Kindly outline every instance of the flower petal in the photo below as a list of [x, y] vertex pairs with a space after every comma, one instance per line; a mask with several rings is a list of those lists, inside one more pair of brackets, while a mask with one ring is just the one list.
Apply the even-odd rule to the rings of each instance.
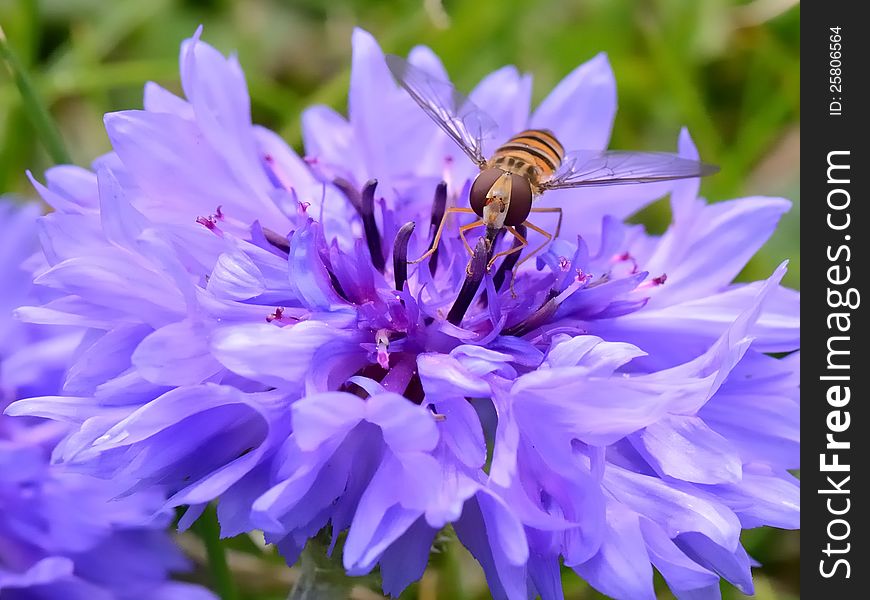
[[222, 366], [211, 354], [207, 331], [204, 325], [188, 319], [162, 327], [147, 336], [136, 348], [131, 357], [132, 363], [145, 379], [156, 384], [169, 385], [188, 385], [201, 383], [222, 370]]
[[669, 477], [685, 481], [704, 484], [732, 483], [740, 481], [742, 474], [742, 463], [735, 447], [723, 437], [708, 427], [701, 418], [692, 416], [670, 415], [648, 426], [642, 431], [631, 436], [631, 442], [635, 448], [664, 479]]
[[599, 591], [617, 600], [655, 600], [652, 578], [652, 569], [642, 536], [637, 515], [614, 503], [607, 509], [607, 529], [601, 548], [596, 556], [582, 564], [571, 566], [575, 571]]
[[312, 369], [312, 360], [318, 349], [331, 342], [340, 346], [352, 344], [350, 334], [317, 321], [304, 321], [294, 325], [279, 327], [269, 324], [243, 324], [221, 328], [213, 333], [211, 339], [211, 352], [222, 365], [241, 376], [275, 386], [297, 390], [303, 389], [306, 377]]
[[[653, 565], [662, 573], [668, 584], [681, 600], [685, 596], [680, 592], [697, 590], [701, 593], [707, 588], [714, 587], [717, 594], [719, 589], [719, 577], [714, 573], [702, 567], [686, 556], [667, 535], [663, 529], [653, 522], [647, 519], [641, 519], [640, 524], [643, 537]], [[693, 599], [697, 596], [688, 595], [688, 599]], [[699, 596], [696, 600], [700, 600], [705, 596]]]
[[531, 127], [549, 129], [554, 131], [567, 150], [601, 150], [607, 147], [616, 111], [616, 82], [607, 56], [602, 52], [578, 67], [563, 79], [537, 108], [531, 118]]
[[687, 238], [679, 243], [681, 254], [676, 254], [672, 249], [667, 261], [654, 256], [644, 266], [656, 273], [664, 272], [668, 275], [667, 285], [657, 288], [650, 302], [650, 307], [661, 307], [703, 297], [709, 294], [718, 292], [728, 285], [772, 234], [780, 218], [791, 206], [790, 201], [780, 198], [751, 197], [704, 206], [693, 221], [694, 226], [686, 230]]
[[365, 417], [366, 403], [354, 395], [342, 392], [326, 392], [304, 397], [293, 404], [294, 437], [301, 450], [312, 451], [331, 438], [339, 438], [345, 435]]
[[604, 486], [621, 503], [662, 526], [671, 537], [687, 532], [699, 532], [723, 547], [733, 549], [737, 547], [741, 528], [738, 519], [728, 507], [703, 492], [686, 491], [655, 477], [632, 472], [608, 463], [604, 476]]
[[384, 439], [393, 452], [428, 451], [433, 450], [438, 440], [438, 430], [430, 411], [420, 406], [414, 404], [399, 394], [385, 393], [370, 397], [365, 403], [365, 419], [381, 428]]
[[428, 563], [431, 546], [434, 541], [437, 531], [427, 525], [424, 519], [420, 518], [389, 546], [380, 558], [380, 571], [383, 582], [383, 592], [393, 597], [398, 597], [406, 587], [421, 577]]

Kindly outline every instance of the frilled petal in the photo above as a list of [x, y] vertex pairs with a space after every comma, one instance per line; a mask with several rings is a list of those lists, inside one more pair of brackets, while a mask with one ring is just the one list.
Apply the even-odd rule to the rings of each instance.
[[244, 75], [236, 57], [226, 58], [211, 46], [199, 40], [199, 31], [192, 38], [184, 41], [181, 46], [179, 62], [183, 89], [193, 109], [202, 134], [214, 148], [219, 149], [224, 156], [226, 166], [236, 179], [252, 190], [268, 190], [268, 180], [257, 153], [251, 124], [250, 101]]
[[0, 570], [0, 593], [4, 590], [12, 590], [24, 588], [32, 588], [53, 583], [59, 580], [71, 579], [73, 575], [74, 564], [71, 559], [63, 557], [47, 557], [34, 564], [27, 571], [20, 573], [14, 573], [10, 571]]
[[751, 595], [755, 592], [751, 577], [751, 569], [752, 561], [742, 546], [738, 545], [735, 550], [724, 548], [701, 534], [691, 532], [679, 535], [674, 539], [677, 546], [688, 556], [698, 564], [716, 573], [733, 584], [742, 592], [747, 595]]
[[98, 198], [95, 174], [83, 168], [71, 165], [60, 165], [49, 169], [45, 173], [47, 186], [40, 184], [28, 170], [27, 175], [37, 191], [46, 203], [56, 210], [74, 214], [94, 214], [98, 207]]
[[[36, 278], [35, 283], [75, 295], [100, 306], [135, 314], [148, 323], [157, 326], [183, 315], [184, 307], [183, 297], [175, 286], [163, 275], [148, 268], [138, 257], [113, 253], [100, 256], [69, 258], [58, 264]], [[134, 265], [143, 268], [130, 268]]]
[[[387, 196], [392, 195], [396, 185], [396, 177], [400, 174], [410, 172], [417, 162], [417, 157], [412, 153], [395, 152], [396, 148], [425, 147], [435, 134], [436, 128], [405, 91], [398, 88], [386, 64], [383, 53], [373, 36], [364, 30], [356, 29], [352, 37], [353, 52], [348, 107], [349, 118], [355, 138], [360, 146], [360, 157], [366, 168], [366, 179], [376, 177]], [[355, 182], [360, 186], [365, 180]]]
[[739, 544], [740, 523], [732, 511], [714, 496], [689, 488], [685, 490], [654, 477], [632, 472], [614, 465], [607, 465], [604, 476], [604, 486], [619, 502], [662, 526], [670, 536], [688, 532], [698, 532], [722, 546], [733, 550]]
[[724, 388], [701, 410], [700, 414], [713, 429], [734, 443], [745, 462], [758, 460], [784, 468], [800, 468], [800, 420], [798, 403], [784, 395], [741, 393], [731, 393]]
[[[697, 564], [682, 552], [660, 526], [647, 519], [641, 519], [640, 524], [643, 535], [643, 540], [646, 545], [650, 560], [657, 570], [662, 573], [668, 584], [681, 600], [685, 598], [692, 600], [712, 599], [718, 598], [719, 586], [719, 576]], [[691, 591], [694, 595], [686, 593]]]
[[307, 375], [311, 374], [313, 357], [318, 350], [327, 345], [333, 348], [344, 346], [354, 347], [353, 335], [317, 321], [304, 321], [297, 324], [280, 327], [266, 323], [237, 325], [216, 330], [211, 337], [211, 352], [218, 361], [228, 369], [244, 377], [272, 385], [293, 389], [303, 389]]
[[488, 396], [490, 392], [489, 386], [484, 380], [467, 369], [458, 359], [452, 355], [434, 354], [421, 354], [417, 360], [418, 369], [426, 392], [434, 398], [465, 396]]
[[[330, 455], [336, 448], [341, 449], [341, 439], [335, 447], [319, 449], [316, 453], [304, 453], [291, 441], [287, 443], [292, 449], [292, 456], [283, 465], [295, 467], [294, 471], [259, 496], [252, 504], [252, 520], [255, 525], [267, 532], [298, 532], [313, 523], [317, 523], [319, 516], [323, 515], [322, 520], [328, 519], [328, 513], [324, 515], [325, 510], [337, 502], [347, 487], [352, 458], [345, 454]], [[331, 460], [330, 469], [323, 468]]]
[[438, 440], [438, 431], [430, 411], [411, 403], [401, 395], [388, 393], [371, 396], [366, 402], [365, 419], [381, 428], [384, 439], [388, 446], [395, 452], [419, 451], [423, 452], [430, 451], [434, 448]]
[[[574, 438], [593, 445], [606, 445], [657, 420], [667, 412], [669, 403], [674, 402], [683, 392], [676, 383], [672, 388], [650, 387], [621, 377], [591, 378], [586, 376], [582, 367], [560, 367], [527, 374], [519, 378], [511, 390], [517, 421], [530, 423], [529, 432], [535, 431], [534, 438], [540, 446], [541, 452], [553, 456], [564, 455]], [[535, 415], [548, 414], [548, 422], [532, 425], [539, 422]]]
[[561, 572], [559, 561], [557, 556], [548, 556], [537, 553], [533, 551], [530, 555], [528, 563], [528, 572], [530, 578], [542, 600], [564, 600]]
[[571, 566], [576, 572], [598, 590], [617, 600], [654, 600], [655, 596], [652, 579], [652, 570], [641, 532], [637, 515], [617, 505], [613, 505], [608, 508], [607, 517], [607, 528], [603, 543], [597, 555], [584, 563]]
[[116, 244], [129, 250], [136, 251], [136, 240], [149, 225], [148, 220], [130, 204], [125, 192], [112, 172], [107, 169], [102, 169], [97, 173], [100, 202], [100, 214], [102, 229], [107, 241]]
[[[507, 138], [525, 129], [529, 118], [532, 87], [531, 75], [520, 73], [514, 66], [506, 66], [484, 77], [470, 94], [470, 99], [493, 119], [499, 127], [498, 136], [485, 140], [484, 153], [487, 157]], [[467, 161], [464, 156], [457, 152], [457, 160]]]
[[643, 431], [632, 435], [631, 440], [635, 448], [664, 479], [669, 477], [690, 482], [706, 484], [731, 483], [740, 481], [742, 474], [742, 465], [740, 456], [736, 448], [725, 438], [707, 426], [702, 419], [692, 416], [670, 415], [647, 427]]
[[288, 275], [291, 287], [295, 292], [295, 296], [309, 309], [329, 310], [344, 304], [332, 284], [326, 268], [320, 258], [318, 245], [323, 243], [322, 232], [316, 223], [309, 221], [306, 225], [295, 231], [290, 241], [288, 261]]
[[616, 114], [616, 82], [607, 56], [601, 53], [578, 67], [563, 79], [534, 112], [531, 118], [531, 127], [550, 129], [555, 132], [567, 150], [601, 150], [607, 147], [613, 122]]
[[84, 339], [77, 356], [67, 371], [63, 385], [64, 392], [73, 395], [93, 394], [99, 385], [119, 375], [130, 367], [131, 362], [130, 357], [132, 353], [146, 335], [152, 331], [150, 327], [139, 324], [122, 324], [107, 332], [93, 332]]
[[154, 82], [146, 82], [143, 94], [143, 109], [149, 112], [164, 113], [174, 114], [187, 120], [194, 120], [195, 116], [193, 108], [185, 99], [181, 98], [158, 84]]
[[292, 408], [296, 442], [302, 450], [312, 451], [331, 438], [342, 438], [366, 416], [366, 402], [354, 395], [338, 392], [328, 392], [305, 397], [295, 403]]
[[[725, 291], [687, 302], [659, 308], [646, 308], [616, 320], [594, 323], [594, 332], [606, 336], [615, 336], [632, 342], [649, 351], [651, 357], [645, 360], [651, 369], [670, 366], [668, 362], [688, 359], [704, 349], [732, 323], [741, 312], [751, 308], [763, 286], [763, 281], [736, 286]], [[799, 293], [779, 287], [769, 293], [762, 310], [751, 331], [756, 340], [755, 347], [764, 352], [784, 352], [796, 349], [800, 345]], [[668, 336], [680, 337], [681, 344], [676, 346], [668, 342]]]
[[527, 597], [526, 577], [524, 564], [528, 558], [528, 547], [522, 525], [512, 516], [507, 508], [489, 494], [479, 494], [466, 503], [460, 519], [454, 523], [454, 528], [460, 541], [474, 556], [482, 566], [492, 595], [494, 599], [523, 600]]
[[207, 290], [219, 297], [231, 300], [247, 300], [262, 294], [266, 288], [266, 283], [263, 275], [248, 255], [238, 250], [224, 253], [219, 256], [207, 284]]
[[240, 181], [228, 167], [226, 158], [203, 140], [203, 134], [195, 123], [169, 113], [157, 113], [142, 111], [124, 111], [107, 114], [104, 120], [112, 146], [137, 185], [150, 199], [160, 199], [159, 205], [143, 205], [139, 208], [145, 214], [176, 222], [191, 223], [198, 217], [212, 214], [218, 206], [223, 206], [224, 212], [235, 218], [251, 222], [258, 220], [279, 231], [287, 228], [288, 220], [269, 199], [267, 193], [271, 186], [266, 179], [263, 188], [251, 188], [248, 181]]
[[644, 351], [630, 344], [618, 342], [606, 342], [598, 337], [590, 335], [583, 335], [571, 337], [564, 334], [560, 334], [554, 337], [553, 342], [546, 356], [545, 365], [552, 368], [581, 366], [587, 376], [608, 376], [616, 370], [637, 357], [647, 355]]
[[[105, 409], [95, 404], [92, 397], [54, 396], [43, 396], [28, 398], [14, 402], [5, 409], [4, 414], [11, 416], [32, 416], [46, 418], [64, 422], [81, 423], [98, 414], [105, 413]], [[126, 415], [130, 410], [119, 409], [114, 416]]]
[[800, 525], [800, 496], [799, 481], [790, 475], [782, 474], [747, 472], [743, 477], [740, 485], [726, 484], [715, 486], [712, 490], [720, 499], [731, 507], [740, 518], [743, 528], [751, 528], [763, 526], [770, 526], [788, 529], [798, 529]]
[[428, 563], [430, 550], [435, 538], [437, 531], [426, 524], [425, 520], [421, 518], [415, 522], [387, 548], [380, 559], [380, 571], [383, 582], [383, 592], [393, 597], [398, 597], [406, 587], [421, 577]]
[[145, 337], [132, 353], [131, 360], [133, 365], [145, 379], [155, 384], [170, 385], [189, 385], [203, 382], [222, 370], [222, 365], [212, 356], [205, 325], [189, 319], [162, 327]]
[[353, 574], [361, 574], [369, 571], [388, 547], [421, 517], [422, 510], [434, 494], [437, 484], [438, 465], [434, 458], [422, 453], [406, 453], [386, 457], [361, 498], [343, 549], [344, 566]]
[[477, 413], [471, 404], [463, 397], [449, 397], [444, 399], [438, 398], [434, 400], [434, 409], [436, 413], [443, 416], [443, 421], [437, 422], [440, 438], [457, 459], [467, 467], [474, 469], [482, 467], [485, 461], [487, 450], [483, 431]]
[[349, 122], [334, 110], [325, 106], [313, 106], [304, 110], [301, 118], [303, 140], [307, 155], [314, 164], [314, 171], [321, 174], [328, 180], [340, 177], [352, 182], [364, 182], [366, 177], [364, 164], [359, 154], [360, 150], [354, 143], [354, 133]]
[[210, 500], [256, 464], [255, 460], [268, 436], [274, 415], [268, 405], [260, 403], [255, 396], [247, 395], [232, 387], [208, 384], [199, 386], [178, 387], [159, 397], [120, 420], [92, 442], [66, 458], [74, 462], [94, 461], [95, 468], [105, 475], [113, 475], [120, 481], [136, 487], [145, 483], [162, 482], [180, 490], [190, 491], [211, 478], [222, 479], [222, 468], [235, 462], [245, 465], [245, 469], [207, 491], [215, 495], [197, 498], [193, 492], [181, 502], [197, 503]]
[[660, 260], [654, 255], [644, 266], [654, 272], [665, 272], [668, 277], [667, 285], [656, 288], [649, 307], [662, 307], [703, 297], [720, 291], [727, 286], [772, 234], [780, 218], [791, 206], [790, 201], [780, 198], [750, 197], [703, 206], [693, 220], [693, 227], [687, 229], [686, 238], [676, 243], [682, 252], [672, 250], [667, 260]]

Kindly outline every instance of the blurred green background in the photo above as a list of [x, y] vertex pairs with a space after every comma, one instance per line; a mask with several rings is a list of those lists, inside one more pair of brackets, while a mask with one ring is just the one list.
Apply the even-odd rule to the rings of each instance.
[[[299, 112], [312, 103], [325, 103], [344, 111], [349, 74], [351, 29], [358, 25], [372, 31], [387, 52], [404, 53], [418, 43], [430, 45], [440, 55], [459, 89], [468, 91], [486, 73], [509, 62], [534, 75], [536, 102], [576, 65], [603, 50], [608, 53], [617, 77], [619, 106], [612, 147], [643, 150], [674, 149], [680, 126], [687, 125], [705, 160], [720, 165], [721, 173], [704, 181], [702, 192], [711, 202], [748, 195], [778, 195], [795, 202], [773, 238], [740, 277], [747, 279], [765, 278], [785, 257], [791, 260], [786, 284], [799, 288], [799, 81], [800, 9], [796, 1], [588, 0], [474, 0], [333, 0], [326, 2], [311, 0], [0, 0], [0, 25], [57, 122], [74, 162], [83, 165], [110, 148], [100, 118], [107, 111], [140, 107], [143, 82], [153, 79], [178, 92], [177, 44], [202, 23], [206, 40], [224, 52], [237, 51], [250, 86], [255, 121], [278, 131], [298, 149], [300, 144]], [[51, 163], [24, 111], [17, 89], [5, 69], [0, 68], [0, 191], [33, 195], [23, 172], [30, 168], [39, 176]], [[757, 599], [798, 598], [798, 533], [765, 530], [746, 533], [746, 548], [765, 566], [757, 573]], [[438, 557], [423, 582], [407, 592], [406, 598], [487, 598], [484, 582], [469, 556], [455, 550]], [[231, 563], [249, 598], [281, 598], [288, 581], [287, 570], [255, 558], [263, 550], [248, 540], [234, 540]], [[669, 218], [666, 200], [643, 211], [636, 219], [661, 232]], [[565, 577], [567, 599], [600, 598], [572, 575]], [[373, 597], [360, 587], [355, 596]], [[741, 596], [728, 588], [726, 598]]]

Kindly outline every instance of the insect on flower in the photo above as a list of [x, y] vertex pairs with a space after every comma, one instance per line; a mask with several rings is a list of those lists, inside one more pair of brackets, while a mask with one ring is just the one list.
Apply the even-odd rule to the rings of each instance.
[[[498, 128], [495, 121], [447, 82], [434, 77], [396, 55], [386, 55], [386, 62], [394, 77], [432, 120], [464, 151], [480, 170], [470, 189], [470, 208], [450, 207], [445, 211], [431, 246], [421, 257], [411, 262], [418, 263], [430, 256], [437, 250], [447, 218], [455, 213], [474, 213], [480, 218], [459, 228], [460, 236], [468, 252], [474, 255], [465, 233], [483, 226], [491, 248], [499, 232], [504, 229], [515, 237], [518, 243], [492, 256], [486, 266], [491, 267], [498, 258], [520, 251], [528, 245], [527, 238], [516, 228], [521, 225], [544, 236], [545, 241], [514, 265], [514, 277], [520, 266], [538, 253], [551, 241], [559, 236], [563, 210], [558, 207], [534, 207], [533, 202], [548, 190], [647, 183], [704, 176], [718, 172], [717, 167], [669, 153], [618, 151], [576, 151], [566, 152], [554, 133], [544, 129], [529, 129], [516, 134], [498, 147], [488, 160], [483, 153], [483, 141], [495, 137]], [[527, 220], [530, 213], [557, 213], [556, 230], [552, 233]]]

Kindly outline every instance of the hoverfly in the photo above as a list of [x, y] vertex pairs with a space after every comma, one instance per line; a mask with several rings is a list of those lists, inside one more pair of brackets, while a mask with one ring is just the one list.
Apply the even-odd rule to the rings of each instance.
[[[499, 258], [522, 250], [529, 242], [515, 227], [522, 225], [544, 236], [545, 241], [515, 265], [514, 272], [560, 234], [563, 209], [556, 207], [534, 207], [533, 202], [548, 190], [658, 182], [709, 175], [718, 171], [717, 167], [669, 153], [617, 151], [577, 151], [567, 152], [551, 130], [529, 129], [516, 134], [496, 149], [488, 160], [483, 153], [483, 141], [493, 136], [498, 128], [495, 121], [447, 82], [432, 76], [396, 55], [386, 55], [386, 62], [394, 77], [423, 110], [465, 153], [480, 169], [469, 191], [470, 208], [450, 207], [445, 212], [429, 250], [412, 262], [417, 263], [432, 255], [437, 249], [448, 217], [456, 213], [474, 213], [479, 219], [459, 228], [460, 237], [469, 253], [473, 252], [465, 236], [468, 231], [480, 227], [486, 227], [486, 236], [491, 248], [500, 230], [505, 229], [519, 241], [509, 249], [497, 253], [488, 261], [488, 268]], [[527, 220], [530, 213], [558, 213], [556, 229], [551, 233]]]

